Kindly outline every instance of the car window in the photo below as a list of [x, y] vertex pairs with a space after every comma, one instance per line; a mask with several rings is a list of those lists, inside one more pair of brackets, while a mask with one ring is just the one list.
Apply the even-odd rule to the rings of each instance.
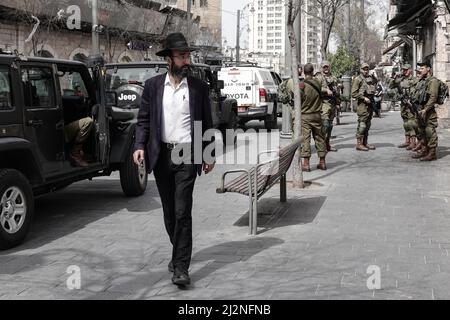
[[272, 76], [269, 71], [263, 70], [259, 70], [259, 72], [261, 79], [264, 85], [265, 84], [270, 85], [274, 85], [274, 81], [272, 77]]
[[89, 95], [84, 82], [80, 73], [76, 71], [66, 70], [68, 71], [61, 71], [58, 75], [60, 86], [61, 94], [64, 98], [64, 96], [75, 96], [88, 97]]
[[8, 110], [12, 110], [13, 109], [13, 105], [10, 81], [10, 78], [9, 69], [0, 67], [0, 111]]
[[35, 107], [46, 108], [55, 106], [55, 93], [52, 72], [51, 68], [41, 67], [24, 67], [21, 72], [21, 76], [23, 88], [25, 104], [28, 107]]
[[106, 86], [107, 90], [115, 90], [120, 87], [127, 84], [132, 83], [137, 84], [144, 85], [145, 81], [157, 75], [162, 74], [167, 72], [168, 70], [167, 66], [156, 66], [147, 66], [125, 67], [112, 67], [107, 69], [106, 74]]

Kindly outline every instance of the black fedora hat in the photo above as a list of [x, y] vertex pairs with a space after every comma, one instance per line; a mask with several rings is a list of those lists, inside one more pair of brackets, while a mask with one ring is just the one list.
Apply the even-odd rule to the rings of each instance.
[[171, 52], [171, 50], [177, 50], [181, 51], [190, 52], [197, 50], [198, 49], [194, 47], [190, 47], [186, 40], [186, 39], [182, 33], [176, 32], [178, 33], [172, 33], [167, 36], [163, 43], [163, 50], [160, 51], [156, 53], [157, 56], [166, 57], [164, 56], [169, 56]]

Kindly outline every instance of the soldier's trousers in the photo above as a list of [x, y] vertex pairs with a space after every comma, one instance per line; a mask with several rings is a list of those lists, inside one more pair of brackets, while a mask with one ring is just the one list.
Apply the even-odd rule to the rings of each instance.
[[437, 148], [438, 144], [438, 139], [437, 130], [436, 130], [438, 126], [438, 117], [435, 109], [433, 108], [432, 110], [428, 111], [425, 117], [424, 122], [424, 128], [426, 140], [427, 147], [430, 148]]
[[322, 127], [324, 135], [324, 137], [328, 145], [330, 140], [333, 127], [333, 123], [334, 119], [336, 116], [336, 106], [332, 104], [327, 101], [324, 101], [322, 105]]
[[93, 119], [89, 117], [85, 117], [87, 118], [80, 119], [72, 122], [65, 126], [64, 130], [65, 132], [65, 139], [66, 143], [83, 144], [88, 137], [92, 127], [93, 123]]
[[371, 125], [372, 116], [372, 112], [367, 105], [363, 103], [359, 103], [357, 107], [358, 125], [357, 127], [356, 138], [363, 138], [368, 135]]
[[327, 150], [322, 128], [322, 120], [321, 115], [318, 111], [318, 113], [302, 114], [302, 119], [301, 123], [302, 129], [302, 135], [304, 140], [302, 145], [301, 156], [303, 158], [311, 158], [311, 136], [313, 137], [317, 151], [319, 157], [325, 157], [327, 153]]
[[403, 125], [405, 132], [405, 136], [416, 137], [414, 136], [419, 135], [419, 125], [418, 120], [414, 114], [410, 111], [409, 107], [403, 104], [401, 106], [401, 116], [403, 120]]

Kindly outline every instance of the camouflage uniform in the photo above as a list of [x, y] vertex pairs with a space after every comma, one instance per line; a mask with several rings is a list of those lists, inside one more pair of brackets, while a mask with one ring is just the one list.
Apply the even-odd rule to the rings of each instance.
[[[372, 150], [375, 148], [367, 143], [369, 131], [371, 126], [372, 114], [372, 110], [371, 106], [364, 101], [364, 97], [372, 96], [375, 94], [376, 88], [376, 82], [374, 78], [370, 75], [366, 77], [362, 74], [354, 79], [352, 86], [352, 98], [357, 100], [357, 105], [358, 125], [357, 129], [356, 136], [358, 142], [357, 146], [357, 149], [367, 151], [368, 148]], [[358, 147], [362, 145], [366, 148], [358, 148]]]
[[418, 100], [422, 110], [425, 110], [425, 115], [421, 120], [422, 129], [421, 129], [425, 139], [425, 148], [414, 157], [424, 161], [429, 161], [436, 160], [437, 158], [436, 150], [438, 145], [438, 136], [436, 130], [438, 126], [438, 117], [435, 109], [439, 92], [439, 81], [434, 76], [428, 75], [428, 78], [422, 80], [418, 83], [416, 95], [418, 96]]
[[334, 95], [330, 98], [327, 93], [327, 89], [332, 91], [337, 94], [339, 91], [337, 78], [332, 75], [326, 75], [322, 73], [317, 73], [316, 78], [322, 83], [322, 93], [323, 97], [322, 106], [322, 123], [328, 152], [331, 149], [330, 142], [333, 125], [334, 118], [336, 117], [336, 109], [338, 105], [339, 101], [338, 102], [339, 97]]
[[[409, 149], [415, 148], [415, 142], [419, 129], [418, 120], [416, 116], [410, 109], [408, 105], [402, 101], [401, 106], [401, 116], [403, 120], [403, 125], [405, 133], [406, 140], [404, 144], [403, 144], [398, 147], [406, 147]], [[398, 99], [409, 98], [411, 101], [415, 94], [415, 87], [419, 80], [411, 75], [408, 77], [403, 77], [391, 81], [390, 88], [396, 89], [398, 95]]]
[[[307, 76], [304, 82], [300, 82], [300, 89], [302, 105], [301, 106], [301, 123], [303, 142], [301, 152], [301, 157], [309, 160], [311, 156], [311, 135], [313, 136], [315, 143], [318, 155], [321, 159], [325, 157], [327, 153], [325, 140], [322, 129], [322, 122], [321, 118], [322, 108], [322, 100], [319, 93], [321, 86], [320, 82], [312, 76]], [[291, 78], [287, 84], [287, 90], [292, 93], [293, 91], [293, 81]], [[313, 85], [318, 89], [314, 89]]]

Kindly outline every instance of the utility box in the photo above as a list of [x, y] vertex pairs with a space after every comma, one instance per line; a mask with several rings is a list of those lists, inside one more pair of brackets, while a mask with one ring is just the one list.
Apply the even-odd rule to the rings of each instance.
[[351, 90], [352, 80], [350, 76], [346, 75], [345, 74], [342, 78], [343, 90], [342, 98], [343, 104], [343, 111], [347, 111], [351, 110]]

